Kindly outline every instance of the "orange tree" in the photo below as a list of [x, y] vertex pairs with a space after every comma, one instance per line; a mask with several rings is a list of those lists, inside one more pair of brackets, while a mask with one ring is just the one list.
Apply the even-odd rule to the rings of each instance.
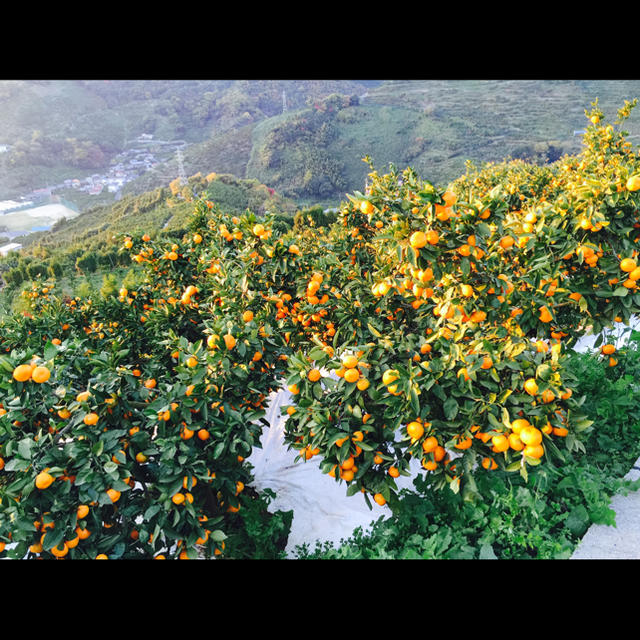
[[[286, 343], [274, 329], [273, 283], [258, 269], [246, 270], [255, 253], [270, 253], [269, 232], [261, 234], [253, 215], [226, 221], [235, 236], [219, 231], [227, 218], [199, 202], [192, 221], [194, 229], [182, 238], [153, 240], [146, 236], [124, 239], [122, 247], [142, 269], [145, 277], [135, 291], [121, 288], [116, 298], [74, 299], [55, 297], [53, 283], [41, 283], [24, 293], [31, 303], [31, 311], [6, 323], [3, 329], [1, 448], [3, 482], [0, 539], [4, 551], [13, 557], [128, 558], [217, 556], [224, 551], [225, 530], [233, 525], [244, 502], [256, 496], [246, 489], [251, 479], [246, 460], [261, 430], [266, 399], [286, 365]], [[237, 225], [250, 225], [251, 233], [243, 236]], [[239, 272], [252, 275], [240, 284]]]
[[[71, 299], [55, 295], [55, 282], [39, 283], [25, 292], [31, 311], [7, 321], [2, 330], [0, 445], [2, 473], [0, 543], [9, 543], [12, 557], [189, 557], [222, 555], [225, 537], [254, 495], [247, 458], [258, 443], [270, 394], [284, 387], [293, 395], [286, 412], [285, 439], [306, 460], [319, 455], [321, 471], [381, 504], [394, 503], [398, 477], [417, 461], [436, 489], [447, 486], [471, 498], [476, 495], [474, 475], [501, 469], [526, 474], [538, 464], [561, 464], [564, 451], [580, 449], [580, 433], [590, 427], [563, 364], [566, 349], [586, 330], [626, 320], [639, 309], [637, 250], [640, 181], [638, 159], [619, 127], [603, 124], [596, 103], [581, 154], [542, 168], [514, 160], [470, 171], [442, 190], [419, 178], [412, 169], [369, 174], [371, 186], [350, 196], [329, 228], [297, 228], [281, 236], [274, 232], [273, 217], [229, 216], [204, 199], [196, 202], [186, 235], [123, 237], [122, 248], [141, 271], [140, 285], [121, 288], [117, 296]], [[602, 354], [615, 366], [615, 353], [605, 344]], [[628, 117], [632, 103], [619, 111], [619, 125]]]
[[[331, 355], [326, 348], [300, 352], [290, 360], [293, 370], [288, 380], [297, 392], [287, 427], [289, 442], [305, 456], [322, 455], [321, 469], [349, 485], [348, 493], [361, 491], [382, 504], [394, 496], [396, 477], [407, 472], [412, 459], [420, 462], [436, 487], [448, 485], [470, 497], [476, 493], [472, 474], [501, 468], [527, 475], [527, 467], [563, 461], [562, 449], [580, 449], [580, 432], [592, 424], [580, 412], [580, 400], [573, 397], [571, 374], [563, 369], [564, 352], [590, 325], [596, 330], [626, 320], [639, 309], [637, 257], [639, 161], [620, 128], [599, 123], [602, 115], [594, 105], [582, 155], [542, 168], [514, 160], [467, 173], [443, 191], [418, 178], [412, 170], [380, 176], [373, 170], [369, 191], [352, 195], [340, 213], [345, 232], [336, 236], [330, 259], [344, 255], [340, 269], [343, 287], [330, 316], [336, 328]], [[618, 112], [620, 126], [635, 103], [630, 103]], [[324, 257], [313, 268], [336, 272]], [[613, 367], [616, 361], [610, 346], [602, 350]], [[309, 370], [324, 370], [321, 379], [309, 379]]]

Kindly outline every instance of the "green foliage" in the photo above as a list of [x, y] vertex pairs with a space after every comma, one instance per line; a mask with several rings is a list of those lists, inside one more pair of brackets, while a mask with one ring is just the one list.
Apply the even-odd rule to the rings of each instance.
[[114, 274], [104, 274], [102, 286], [100, 290], [100, 295], [105, 298], [111, 297], [115, 296], [118, 290], [118, 277]]
[[568, 559], [583, 535], [592, 524], [615, 526], [615, 513], [609, 505], [614, 494], [637, 489], [638, 482], [625, 481], [623, 477], [640, 454], [640, 389], [633, 382], [640, 360], [637, 348], [630, 348], [626, 363], [612, 369], [598, 356], [574, 353], [568, 360], [568, 367], [577, 378], [577, 393], [587, 395], [583, 408], [594, 423], [585, 442], [585, 450], [568, 454], [568, 461], [560, 467], [530, 471], [527, 484], [518, 476], [496, 472], [481, 473], [477, 479], [477, 489], [483, 501], [465, 501], [462, 496], [449, 491], [435, 492], [419, 477], [415, 482], [415, 491], [404, 490], [392, 517], [379, 517], [367, 532], [359, 528], [337, 547], [331, 543], [317, 544], [313, 549], [307, 544], [296, 549], [297, 558], [305, 559]]
[[234, 524], [234, 528], [226, 531], [229, 546], [233, 548], [233, 559], [265, 560], [284, 559], [286, 555], [284, 551], [290, 531], [294, 513], [290, 511], [284, 512], [279, 510], [274, 513], [268, 512], [268, 506], [275, 497], [275, 493], [270, 489], [265, 489], [239, 513], [239, 518]]

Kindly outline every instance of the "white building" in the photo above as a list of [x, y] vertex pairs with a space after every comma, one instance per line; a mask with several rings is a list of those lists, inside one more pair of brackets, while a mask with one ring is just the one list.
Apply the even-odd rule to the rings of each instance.
[[13, 250], [19, 250], [22, 246], [21, 244], [15, 243], [11, 243], [0, 247], [0, 254], [4, 256], [5, 255], [9, 252]]

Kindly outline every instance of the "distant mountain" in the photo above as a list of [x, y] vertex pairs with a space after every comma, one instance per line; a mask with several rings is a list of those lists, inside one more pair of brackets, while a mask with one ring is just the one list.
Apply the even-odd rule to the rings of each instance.
[[[0, 199], [20, 196], [28, 189], [52, 184], [81, 174], [99, 172], [142, 133], [158, 141], [184, 140], [182, 167], [175, 154], [162, 157], [158, 166], [124, 185], [120, 195], [138, 195], [165, 186], [183, 170], [187, 176], [214, 171], [261, 182], [301, 204], [330, 203], [361, 187], [370, 168], [361, 159], [369, 155], [376, 168], [413, 166], [421, 176], [439, 184], [447, 183], [465, 171], [465, 162], [496, 162], [511, 156], [545, 164], [581, 148], [581, 131], [586, 125], [585, 111], [596, 98], [611, 123], [624, 102], [640, 96], [639, 80], [475, 80], [274, 80], [24, 81], [0, 82], [0, 144], [10, 145], [8, 151], [0, 154]], [[640, 116], [635, 112], [626, 124], [632, 143], [640, 133]], [[78, 204], [83, 210], [93, 203], [93, 196]], [[102, 204], [116, 197], [103, 192]], [[73, 201], [73, 193], [61, 194]]]
[[26, 81], [0, 81], [0, 151], [6, 144], [7, 150], [0, 154], [0, 199], [14, 197], [34, 189], [105, 169], [116, 155], [124, 150], [143, 133], [165, 142], [180, 139], [191, 145], [279, 114], [285, 109], [301, 109], [309, 102], [334, 93], [362, 93], [368, 89], [364, 84], [349, 81], [241, 80], [130, 80], [64, 80]]

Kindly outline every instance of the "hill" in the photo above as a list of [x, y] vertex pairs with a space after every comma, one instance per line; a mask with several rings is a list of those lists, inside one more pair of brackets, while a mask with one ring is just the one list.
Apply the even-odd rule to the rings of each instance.
[[274, 226], [283, 230], [293, 227], [296, 204], [255, 180], [239, 179], [229, 174], [210, 174], [206, 176], [198, 174], [190, 177], [184, 186], [176, 179], [167, 187], [161, 187], [139, 195], [126, 195], [118, 202], [94, 207], [71, 219], [61, 219], [50, 231], [39, 231], [20, 238], [23, 248], [0, 258], [0, 274], [5, 284], [0, 296], [0, 315], [9, 313], [19, 301], [17, 294], [29, 281], [53, 277], [61, 280], [62, 290], [73, 296], [79, 287], [91, 286], [97, 289], [103, 281], [117, 272], [121, 276], [132, 268], [131, 257], [118, 251], [124, 234], [148, 234], [152, 237], [165, 236], [179, 238], [184, 234], [192, 211], [194, 198], [203, 197], [230, 214], [240, 215], [248, 209], [262, 217], [270, 214], [275, 220]]
[[[157, 141], [182, 141], [185, 174], [212, 172], [256, 180], [305, 205], [320, 203], [327, 205], [362, 185], [368, 170], [361, 157], [369, 155], [377, 168], [411, 166], [433, 182], [443, 186], [464, 172], [467, 160], [479, 164], [517, 157], [542, 164], [579, 151], [586, 110], [596, 98], [604, 112], [611, 115], [625, 101], [640, 96], [640, 80], [413, 80], [405, 81], [260, 80], [86, 81], [0, 82], [0, 106], [5, 117], [0, 125], [0, 143], [9, 145], [8, 153], [0, 153], [0, 198], [12, 198], [32, 188], [55, 184], [66, 178], [103, 171], [142, 134]], [[157, 146], [157, 166], [124, 184], [118, 195], [139, 195], [163, 186], [180, 174], [180, 167], [173, 149], [162, 154]], [[88, 195], [70, 190], [59, 194], [84, 209], [115, 201], [116, 195], [105, 190], [99, 195]], [[636, 113], [627, 124], [632, 142], [640, 132]]]
[[1, 154], [0, 198], [9, 198], [86, 173], [106, 170], [113, 159], [142, 134], [161, 140], [183, 140], [189, 144], [197, 143], [275, 115], [283, 111], [283, 92], [289, 109], [303, 108], [306, 102], [336, 92], [363, 93], [368, 87], [355, 81], [287, 81], [178, 80], [158, 81], [33, 80], [27, 81], [0, 81], [0, 106], [3, 116], [0, 126], [0, 145], [8, 145], [8, 151]]

